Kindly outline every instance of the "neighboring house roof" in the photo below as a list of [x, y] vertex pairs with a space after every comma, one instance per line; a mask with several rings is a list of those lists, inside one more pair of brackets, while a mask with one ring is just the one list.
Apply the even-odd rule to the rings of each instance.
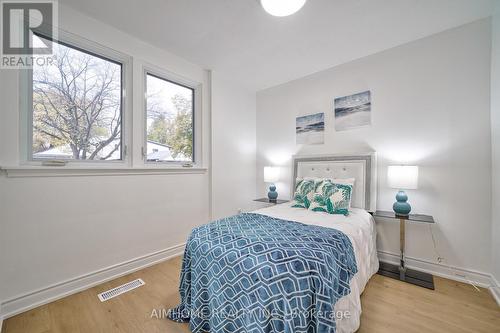
[[[73, 154], [67, 145], [63, 146], [62, 146], [51, 148], [47, 150], [33, 154], [34, 159], [35, 158], [52, 159], [71, 159], [73, 158]], [[69, 149], [69, 153], [68, 150]]]
[[167, 150], [163, 151], [156, 151], [148, 154], [147, 156], [147, 160], [150, 161], [165, 161], [174, 160], [170, 151], [171, 150]]
[[[148, 140], [147, 143], [148, 143], [147, 160], [150, 161], [183, 161], [187, 160], [184, 155], [180, 154], [176, 156], [176, 158], [173, 157], [169, 146], [164, 144], [159, 143], [154, 141]], [[44, 159], [63, 160], [72, 159], [73, 155], [68, 145], [61, 146], [55, 147], [44, 151], [33, 154], [34, 158]], [[119, 152], [116, 152], [116, 156], [112, 156], [111, 159], [120, 159]], [[103, 152], [104, 154], [107, 152]]]
[[[71, 149], [69, 145], [65, 144], [60, 146], [54, 147], [41, 152], [34, 153], [32, 158], [60, 160], [73, 159], [73, 154]], [[114, 145], [110, 144], [101, 150], [98, 155], [102, 157], [107, 155], [114, 150]], [[113, 152], [109, 159], [114, 160], [120, 159], [120, 150]], [[89, 154], [86, 155], [89, 156]]]
[[174, 157], [171, 151], [171, 147], [167, 145], [152, 141], [148, 140], [147, 151], [147, 160], [150, 161], [187, 161], [191, 160], [187, 158], [182, 154], [178, 154]]
[[153, 144], [159, 146], [165, 147], [170, 149], [171, 147], [165, 144], [160, 143], [155, 141], [149, 140], [147, 140], [148, 145], [149, 144]]

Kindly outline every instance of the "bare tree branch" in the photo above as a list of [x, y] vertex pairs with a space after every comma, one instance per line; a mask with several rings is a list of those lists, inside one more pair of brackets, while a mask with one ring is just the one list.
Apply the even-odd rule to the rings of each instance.
[[59, 44], [55, 49], [56, 59], [54, 66], [35, 66], [33, 72], [33, 94], [34, 130], [38, 132], [37, 139], [45, 141], [36, 143], [38, 147], [51, 147], [59, 145], [66, 145], [72, 149], [74, 159], [109, 159], [120, 148], [121, 144], [110, 145], [121, 137], [121, 73], [119, 65], [114, 64], [105, 60]]

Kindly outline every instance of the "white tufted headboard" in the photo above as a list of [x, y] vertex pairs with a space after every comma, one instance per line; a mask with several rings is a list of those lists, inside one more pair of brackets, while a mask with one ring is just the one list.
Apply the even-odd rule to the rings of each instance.
[[355, 182], [353, 192], [352, 207], [365, 209], [370, 212], [374, 212], [376, 208], [377, 178], [377, 169], [376, 153], [362, 153], [364, 154], [301, 156], [293, 156], [293, 166], [292, 193], [295, 186], [296, 178], [312, 177], [325, 178], [355, 178]]

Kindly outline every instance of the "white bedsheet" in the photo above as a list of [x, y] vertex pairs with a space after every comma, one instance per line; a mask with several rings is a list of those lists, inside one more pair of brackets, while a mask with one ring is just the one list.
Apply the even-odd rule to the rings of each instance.
[[376, 230], [373, 218], [369, 213], [361, 209], [352, 208], [350, 212], [349, 216], [335, 215], [298, 208], [292, 208], [290, 203], [286, 203], [253, 211], [256, 213], [282, 219], [337, 229], [341, 231], [348, 236], [352, 243], [355, 254], [358, 271], [350, 281], [351, 293], [338, 301], [335, 306], [336, 313], [348, 311], [350, 315], [337, 320], [337, 333], [348, 333], [355, 332], [360, 327], [361, 305], [360, 296], [371, 276], [377, 272], [379, 267], [376, 246]]

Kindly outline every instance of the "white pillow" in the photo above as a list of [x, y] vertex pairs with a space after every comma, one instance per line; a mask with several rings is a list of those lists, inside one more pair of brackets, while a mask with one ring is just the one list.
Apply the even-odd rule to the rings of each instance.
[[312, 180], [316, 181], [329, 180], [333, 183], [341, 184], [354, 185], [355, 181], [355, 178], [346, 178], [342, 179], [338, 178], [334, 178], [316, 177], [297, 177], [296, 180], [297, 183], [300, 180]]
[[331, 179], [329, 178], [325, 178], [328, 179], [333, 183], [341, 184], [350, 185], [354, 186], [355, 180], [355, 178], [351, 178], [339, 179], [335, 178]]

